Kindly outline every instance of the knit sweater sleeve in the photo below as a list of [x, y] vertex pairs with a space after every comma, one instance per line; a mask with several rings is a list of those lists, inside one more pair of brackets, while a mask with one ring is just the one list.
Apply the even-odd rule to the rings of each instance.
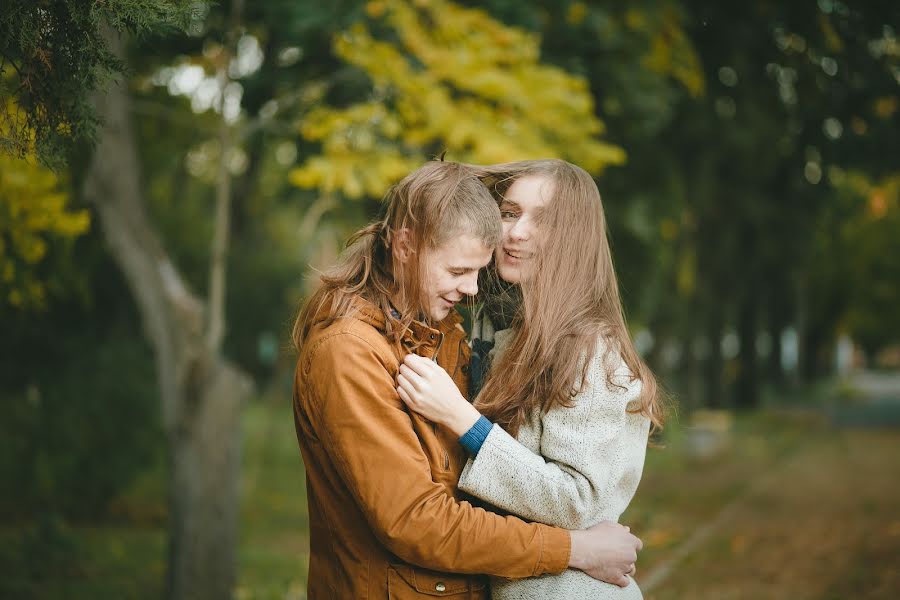
[[[640, 399], [641, 381], [635, 380], [617, 352], [606, 356], [605, 344], [601, 341], [589, 366], [587, 380], [574, 400], [574, 406], [553, 408], [539, 418], [539, 425], [527, 425], [540, 428], [539, 455], [524, 446], [495, 424], [477, 455], [469, 460], [459, 482], [459, 488], [504, 510], [530, 520], [570, 529], [586, 528], [602, 520], [617, 520], [634, 495], [642, 472], [650, 422], [643, 415], [627, 412]], [[606, 380], [607, 368], [614, 368], [611, 387]]]

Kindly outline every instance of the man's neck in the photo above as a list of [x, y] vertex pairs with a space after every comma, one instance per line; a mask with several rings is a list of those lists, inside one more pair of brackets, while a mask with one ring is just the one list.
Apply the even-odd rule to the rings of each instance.
[[392, 316], [397, 319], [401, 319], [405, 312], [401, 307], [405, 305], [399, 301], [399, 299], [396, 293], [389, 298]]
[[[400, 319], [406, 316], [412, 312], [402, 300], [398, 294], [395, 294], [389, 297], [389, 302], [395, 317], [396, 318]], [[430, 324], [432, 320], [427, 318], [424, 314], [420, 313], [413, 314], [413, 320], [426, 324]]]

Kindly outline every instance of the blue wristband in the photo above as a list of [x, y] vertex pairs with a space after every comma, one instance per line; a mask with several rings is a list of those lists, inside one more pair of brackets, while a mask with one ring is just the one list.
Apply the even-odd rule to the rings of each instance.
[[477, 455], [480, 449], [486, 440], [493, 426], [493, 425], [487, 418], [482, 415], [475, 423], [459, 440], [460, 444], [473, 456]]

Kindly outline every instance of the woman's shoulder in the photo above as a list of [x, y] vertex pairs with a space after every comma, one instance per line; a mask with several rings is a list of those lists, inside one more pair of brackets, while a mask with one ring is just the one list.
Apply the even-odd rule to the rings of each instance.
[[[609, 391], [630, 396], [640, 392], [642, 382], [635, 375], [629, 367], [622, 352], [622, 341], [607, 333], [600, 331], [596, 335], [593, 347], [593, 352], [585, 372], [586, 378], [585, 382], [588, 388], [595, 388], [601, 391]], [[587, 359], [586, 353], [582, 357], [582, 361]]]
[[588, 352], [591, 352], [590, 359], [589, 369], [615, 370], [626, 365], [622, 352], [622, 342], [613, 335], [606, 331], [598, 327], [598, 330], [593, 334], [592, 343], [589, 342], [584, 345], [588, 348], [582, 354], [582, 360], [586, 360]]

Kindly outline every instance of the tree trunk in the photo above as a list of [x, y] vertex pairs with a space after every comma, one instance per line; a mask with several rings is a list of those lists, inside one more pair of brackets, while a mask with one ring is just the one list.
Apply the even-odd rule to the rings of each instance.
[[[112, 256], [124, 274], [140, 313], [144, 329], [154, 349], [160, 385], [163, 422], [169, 446], [170, 476], [170, 556], [167, 594], [174, 600], [230, 599], [236, 576], [235, 554], [240, 456], [239, 433], [239, 408], [251, 389], [249, 377], [222, 358], [218, 347], [210, 347], [206, 305], [190, 291], [164, 248], [144, 208], [136, 142], [129, 115], [129, 100], [125, 83], [119, 80], [94, 97], [97, 112], [104, 123], [84, 184], [85, 197], [95, 205], [105, 239]], [[111, 49], [123, 59], [123, 43], [115, 33], [107, 34]]]
[[[761, 289], [763, 284], [760, 274], [755, 266], [749, 265], [742, 278], [737, 323], [739, 340], [738, 371], [736, 380], [735, 399], [736, 407], [743, 410], [757, 408], [759, 403], [759, 373], [756, 343], [758, 332], [758, 320], [759, 307], [762, 303]], [[751, 256], [762, 256], [755, 224], [745, 215], [745, 220], [739, 227], [740, 245], [744, 253]]]
[[236, 580], [236, 560], [240, 451], [239, 420], [240, 405], [247, 392], [247, 378], [235, 368], [220, 360], [192, 374], [184, 399], [187, 409], [177, 429], [170, 434], [171, 456], [170, 504], [172, 513], [169, 549], [170, 553], [167, 586], [169, 599], [230, 599]]
[[723, 374], [724, 362], [721, 345], [724, 332], [722, 309], [720, 305], [713, 303], [706, 320], [706, 335], [709, 342], [709, 354], [704, 364], [705, 397], [705, 405], [710, 408], [724, 408], [726, 404], [724, 396]]
[[804, 276], [799, 276], [795, 284], [796, 304], [797, 308], [795, 322], [795, 327], [797, 332], [798, 356], [797, 364], [792, 377], [794, 383], [808, 383], [811, 379], [813, 358], [815, 351], [809, 339], [809, 325], [810, 315], [808, 291], [808, 286]]
[[756, 347], [757, 327], [757, 307], [759, 303], [758, 295], [751, 289], [747, 289], [742, 299], [738, 321], [738, 333], [740, 341], [739, 352], [739, 371], [737, 380], [736, 399], [736, 404], [739, 409], [746, 410], [757, 408], [759, 404], [759, 372]]
[[790, 321], [785, 297], [787, 294], [786, 290], [788, 286], [781, 277], [777, 277], [768, 305], [766, 326], [771, 340], [771, 350], [766, 363], [767, 377], [778, 389], [784, 387], [786, 380], [783, 364], [783, 358], [781, 340], [781, 336]]

